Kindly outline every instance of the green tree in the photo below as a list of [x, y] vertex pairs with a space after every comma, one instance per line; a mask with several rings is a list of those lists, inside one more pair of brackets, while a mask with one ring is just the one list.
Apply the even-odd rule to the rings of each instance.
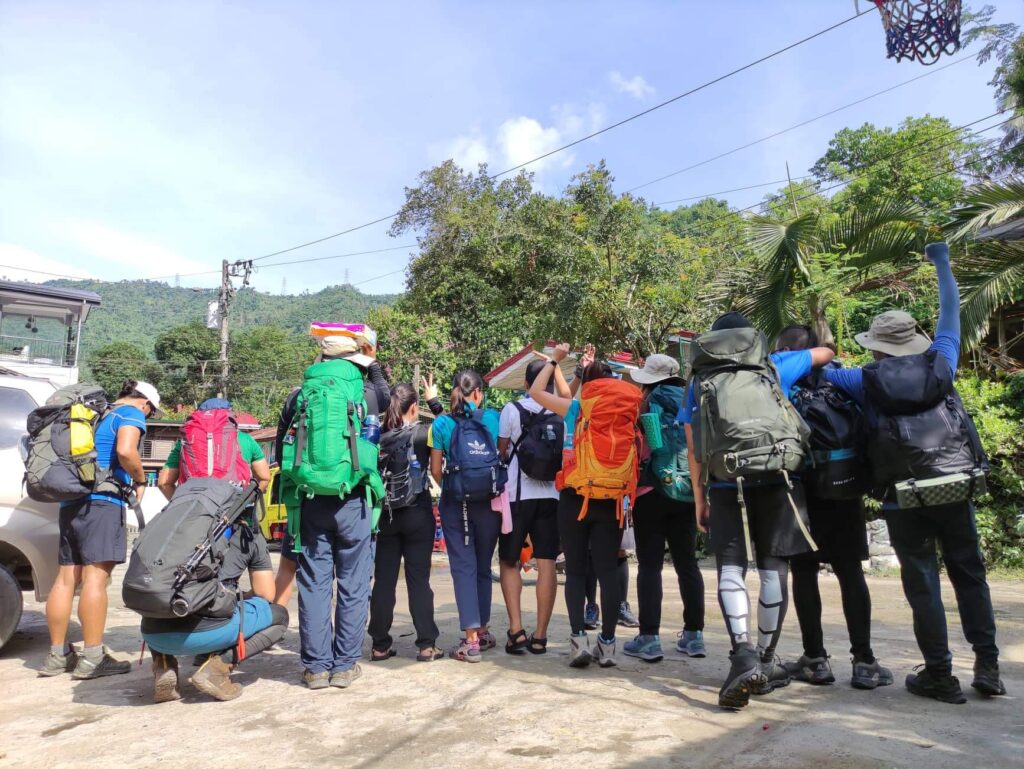
[[[378, 357], [382, 364], [389, 368], [393, 382], [412, 382], [417, 365], [423, 377], [432, 372], [439, 382], [448, 382], [459, 365], [448, 322], [444, 317], [432, 314], [420, 315], [405, 311], [399, 307], [379, 307], [370, 312], [368, 322], [378, 333]], [[413, 386], [420, 387], [417, 381]]]
[[236, 409], [252, 412], [262, 423], [275, 420], [282, 404], [293, 388], [301, 384], [303, 373], [316, 355], [314, 343], [307, 337], [270, 326], [258, 326], [239, 331], [232, 335], [229, 347], [230, 371], [227, 394]]
[[188, 324], [172, 327], [158, 335], [154, 347], [156, 356], [166, 369], [166, 390], [164, 396], [169, 404], [195, 407], [202, 401], [216, 393], [219, 373], [219, 342], [217, 332], [198, 320]]
[[117, 396], [123, 382], [128, 379], [145, 380], [157, 386], [161, 383], [161, 366], [149, 358], [142, 346], [129, 342], [113, 342], [94, 350], [88, 358], [88, 367], [91, 379], [95, 380], [111, 399]]

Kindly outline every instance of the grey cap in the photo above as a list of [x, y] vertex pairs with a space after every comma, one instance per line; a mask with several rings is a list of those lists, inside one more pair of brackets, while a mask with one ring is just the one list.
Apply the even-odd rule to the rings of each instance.
[[662, 354], [655, 354], [646, 358], [644, 366], [630, 374], [633, 381], [642, 384], [652, 384], [679, 376], [680, 368], [679, 362], [670, 356]]
[[924, 353], [932, 343], [925, 335], [918, 333], [916, 321], [909, 313], [898, 310], [892, 310], [880, 314], [874, 318], [868, 331], [855, 335], [856, 341], [864, 348], [894, 356], [902, 356]]

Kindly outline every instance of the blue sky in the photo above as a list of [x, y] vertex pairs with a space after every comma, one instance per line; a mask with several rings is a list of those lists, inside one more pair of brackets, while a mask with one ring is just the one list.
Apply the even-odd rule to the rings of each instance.
[[[853, 14], [850, 0], [791, 2], [429, 2], [184, 2], [69, 2], [6, 0], [0, 9], [4, 49], [0, 80], [0, 259], [0, 276], [44, 280], [10, 266], [115, 280], [182, 274], [181, 285], [213, 285], [219, 276], [188, 274], [219, 269], [220, 260], [261, 256], [395, 212], [419, 172], [451, 156], [471, 168], [485, 159], [496, 172], [693, 87]], [[886, 60], [881, 20], [874, 12], [758, 67], [532, 167], [542, 190], [557, 193], [585, 164], [604, 159], [625, 190], [928, 71], [919, 64]], [[989, 66], [978, 67], [972, 59], [879, 98], [638, 192], [651, 201], [665, 201], [783, 179], [787, 159], [794, 175], [806, 173], [837, 129], [866, 122], [892, 126], [908, 115], [937, 114], [961, 125], [994, 112]], [[349, 280], [373, 294], [402, 290], [403, 274], [371, 279], [404, 266], [411, 251], [403, 250], [260, 270], [253, 283], [262, 291], [295, 293]], [[392, 240], [383, 224], [272, 259], [267, 263], [402, 246], [413, 239]], [[996, 0], [997, 21], [1024, 24], [1024, 3]], [[751, 205], [772, 187], [723, 195], [735, 206]]]

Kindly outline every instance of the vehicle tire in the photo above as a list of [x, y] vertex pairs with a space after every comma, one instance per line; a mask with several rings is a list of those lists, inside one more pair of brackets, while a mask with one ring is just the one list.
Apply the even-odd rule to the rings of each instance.
[[5, 566], [0, 566], [0, 650], [13, 635], [19, 624], [23, 609], [23, 599], [21, 586], [13, 574]]

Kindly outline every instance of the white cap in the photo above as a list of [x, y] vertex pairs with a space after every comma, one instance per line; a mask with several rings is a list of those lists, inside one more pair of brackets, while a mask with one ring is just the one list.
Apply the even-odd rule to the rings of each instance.
[[162, 416], [166, 413], [160, 407], [161, 398], [155, 386], [144, 381], [138, 381], [135, 386], [134, 390], [144, 396], [150, 403], [154, 407], [154, 416]]

